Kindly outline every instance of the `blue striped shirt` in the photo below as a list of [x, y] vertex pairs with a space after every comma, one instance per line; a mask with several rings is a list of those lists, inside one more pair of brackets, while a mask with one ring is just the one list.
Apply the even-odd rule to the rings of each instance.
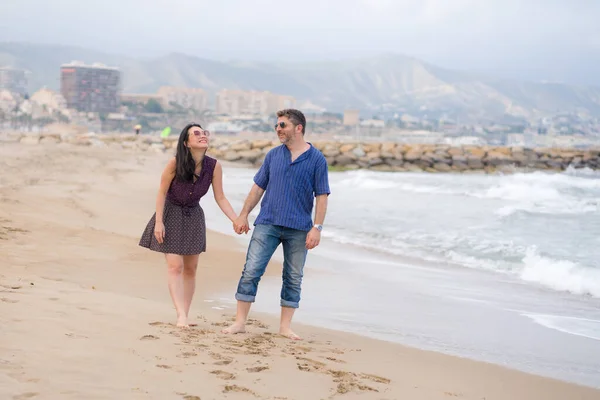
[[311, 218], [315, 196], [326, 194], [330, 195], [327, 161], [321, 152], [309, 143], [311, 148], [303, 153], [292, 163], [291, 158], [291, 152], [284, 143], [268, 152], [262, 165], [254, 177], [254, 182], [265, 191], [259, 214], [254, 224], [265, 224], [282, 226], [299, 230], [308, 231], [314, 226]]

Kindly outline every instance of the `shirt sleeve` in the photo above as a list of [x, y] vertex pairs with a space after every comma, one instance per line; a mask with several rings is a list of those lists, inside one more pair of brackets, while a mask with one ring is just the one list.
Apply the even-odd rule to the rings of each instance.
[[315, 173], [315, 181], [314, 185], [315, 191], [315, 196], [324, 195], [324, 194], [328, 195], [330, 194], [330, 190], [328, 176], [328, 166], [325, 157], [321, 157], [321, 158], [317, 165]]
[[269, 180], [269, 169], [271, 156], [271, 152], [268, 152], [265, 158], [263, 163], [257, 172], [254, 177], [254, 183], [260, 187], [261, 189], [266, 190]]

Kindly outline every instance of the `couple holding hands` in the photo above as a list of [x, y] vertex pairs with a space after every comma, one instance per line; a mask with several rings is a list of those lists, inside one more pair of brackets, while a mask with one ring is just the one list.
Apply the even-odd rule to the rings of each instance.
[[[175, 157], [169, 161], [162, 174], [156, 202], [156, 211], [148, 223], [139, 242], [140, 246], [165, 254], [168, 270], [168, 286], [177, 314], [177, 327], [188, 327], [188, 315], [193, 296], [199, 255], [206, 250], [206, 230], [204, 212], [198, 203], [212, 185], [215, 200], [222, 211], [232, 222], [236, 234], [249, 233], [248, 216], [262, 198], [260, 212], [255, 222], [244, 265], [235, 296], [237, 303], [236, 321], [222, 332], [227, 334], [242, 333], [252, 304], [255, 300], [259, 282], [275, 250], [281, 243], [284, 255], [281, 296], [281, 317], [279, 333], [293, 340], [301, 339], [291, 329], [292, 316], [299, 306], [303, 271], [308, 251], [319, 244], [330, 192], [327, 162], [322, 153], [304, 139], [306, 120], [301, 110], [285, 109], [277, 112], [276, 132], [281, 144], [268, 152], [262, 165], [254, 177], [254, 183], [238, 216], [235, 212], [223, 192], [222, 167], [217, 160], [206, 155], [210, 140], [210, 133], [197, 124], [189, 124], [181, 131]], [[313, 203], [315, 209], [314, 222], [312, 218]]]

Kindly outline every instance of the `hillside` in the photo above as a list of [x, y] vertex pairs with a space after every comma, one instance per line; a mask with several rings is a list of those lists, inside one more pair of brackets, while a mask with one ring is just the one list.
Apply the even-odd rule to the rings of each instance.
[[88, 63], [97, 62], [120, 67], [123, 73], [123, 91], [130, 93], [151, 93], [163, 85], [199, 87], [213, 93], [222, 88], [267, 90], [277, 93], [292, 95], [301, 100], [309, 100], [334, 112], [351, 106], [370, 112], [378, 110], [394, 111], [400, 109], [465, 117], [492, 117], [507, 114], [527, 117], [536, 115], [561, 111], [583, 111], [600, 116], [600, 88], [571, 86], [565, 84], [510, 81], [440, 68], [410, 57], [398, 55], [384, 55], [375, 58], [313, 63], [281, 64], [213, 61], [189, 55], [175, 53], [152, 59], [138, 59], [121, 55], [104, 53], [75, 47], [11, 43], [0, 43], [0, 65], [8, 65], [29, 70], [30, 91], [34, 91], [43, 86], [59, 89], [59, 66], [74, 59]]

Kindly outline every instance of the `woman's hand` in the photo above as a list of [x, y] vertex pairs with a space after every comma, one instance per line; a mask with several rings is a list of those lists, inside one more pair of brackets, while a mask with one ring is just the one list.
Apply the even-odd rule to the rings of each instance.
[[164, 223], [160, 222], [156, 222], [155, 225], [154, 230], [154, 234], [156, 239], [159, 244], [163, 244], [165, 235], [165, 230]]

